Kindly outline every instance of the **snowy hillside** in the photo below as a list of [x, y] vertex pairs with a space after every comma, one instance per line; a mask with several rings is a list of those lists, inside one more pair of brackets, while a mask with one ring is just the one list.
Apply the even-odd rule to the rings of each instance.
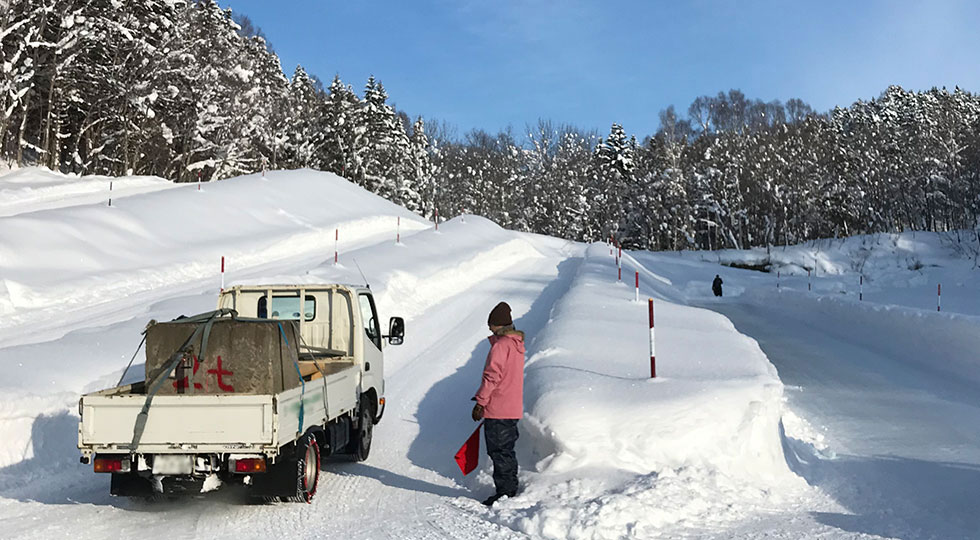
[[[701, 254], [626, 254], [623, 276], [641, 275], [640, 299], [656, 299], [658, 377], [650, 380], [646, 302], [635, 302], [633, 288], [618, 282], [610, 248], [508, 231], [481, 217], [460, 215], [434, 229], [431, 224], [335, 176], [306, 170], [242, 177], [204, 186], [167, 184], [157, 180], [113, 179], [133, 189], [108, 206], [82, 188], [103, 179], [62, 177], [30, 169], [0, 176], [1, 189], [16, 189], [18, 199], [0, 219], [0, 369], [5, 375], [0, 384], [0, 511], [6, 538], [100, 537], [262, 538], [277, 535], [360, 538], [635, 538], [876, 537], [877, 531], [833, 517], [869, 511], [824, 478], [842, 481], [832, 452], [855, 442], [855, 435], [795, 396], [799, 382], [787, 383], [756, 343], [716, 312], [777, 303], [787, 318], [805, 312], [833, 332], [877, 310], [946, 331], [958, 347], [970, 347], [972, 316], [917, 312], [868, 303], [853, 307], [849, 294], [806, 293], [806, 275], [789, 277], [778, 294], [769, 274], [724, 268]], [[215, 306], [221, 255], [227, 258], [227, 283], [290, 282], [363, 282], [358, 266], [376, 293], [382, 318], [400, 314], [408, 320], [406, 344], [385, 349], [388, 410], [376, 430], [373, 454], [365, 463], [325, 462], [314, 505], [249, 504], [242, 492], [224, 490], [196, 499], [145, 505], [108, 496], [108, 479], [77, 463], [78, 396], [140, 375], [142, 356], [123, 374], [146, 322], [210, 310]], [[488, 348], [485, 317], [500, 299], [512, 304], [516, 326], [528, 334], [525, 409], [518, 446], [523, 491], [488, 510], [477, 502], [493, 490], [486, 455], [476, 473], [462, 478], [451, 456], [475, 426], [468, 414]], [[720, 272], [736, 298], [708, 298], [709, 279]], [[972, 373], [965, 359], [931, 380], [938, 381]], [[953, 515], [954, 533], [976, 522], [962, 513]], [[816, 291], [829, 291], [839, 272], [822, 280]], [[974, 457], [949, 445], [947, 459]], [[340, 229], [339, 265], [333, 259], [335, 230]], [[964, 290], [977, 290], [975, 278], [964, 273]], [[923, 450], [920, 460], [937, 458]], [[400, 217], [401, 243], [395, 242]]]
[[[74, 200], [72, 192], [94, 182], [105, 184], [108, 179], [70, 179], [31, 168], [0, 177], [0, 186], [21, 184], [20, 192], [44, 198], [50, 185], [58, 185], [60, 208], [23, 212], [0, 219], [0, 313], [4, 313], [0, 334], [4, 343], [21, 343], [64, 334], [65, 316], [90, 318], [114, 307], [113, 301], [138, 294], [144, 302], [161, 299], [193, 283], [200, 284], [210, 275], [209, 285], [219, 284], [220, 258], [226, 257], [229, 278], [302, 259], [311, 262], [332, 258], [338, 228], [345, 251], [395, 235], [396, 219], [401, 218], [403, 232], [416, 231], [425, 226], [420, 218], [333, 175], [311, 171], [248, 176], [211, 184], [173, 184], [157, 179], [153, 183], [170, 189], [151, 193], [120, 194], [108, 208], [106, 191], [94, 203], [88, 195]], [[139, 179], [126, 178], [115, 181], [124, 186], [139, 183]], [[52, 327], [52, 314], [59, 315]]]

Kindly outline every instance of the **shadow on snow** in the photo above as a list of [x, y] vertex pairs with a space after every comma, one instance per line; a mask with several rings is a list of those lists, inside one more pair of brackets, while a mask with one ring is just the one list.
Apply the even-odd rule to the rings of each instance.
[[[419, 424], [419, 434], [410, 446], [407, 456], [413, 464], [436, 472], [446, 477], [461, 480], [462, 475], [454, 460], [454, 454], [476, 427], [469, 415], [473, 404], [471, 400], [479, 386], [482, 372], [490, 346], [489, 341], [483, 338], [473, 350], [469, 359], [451, 375], [433, 385], [419, 404], [416, 416]], [[526, 314], [514, 321], [516, 328], [525, 332], [528, 358], [532, 353], [535, 336], [543, 330], [549, 319], [552, 307], [567, 291], [582, 259], [566, 259], [558, 265], [558, 276], [554, 278], [519, 279], [519, 281], [541, 284], [541, 291]], [[518, 441], [518, 456], [523, 468], [527, 466], [533, 453], [526, 437]], [[481, 463], [486, 466], [485, 444], [481, 436]], [[484, 309], [488, 312], [492, 306], [481, 306], [476, 309]], [[521, 428], [521, 435], [526, 435], [526, 429]], [[471, 482], [466, 482], [470, 487], [476, 487]]]
[[935, 461], [889, 456], [839, 456], [834, 459], [825, 459], [816, 454], [809, 444], [785, 436], [781, 426], [784, 454], [791, 469], [845, 507], [851, 514], [812, 512], [818, 522], [846, 531], [910, 540], [975, 538], [980, 528], [980, 513], [976, 509], [976, 503], [980, 498], [980, 465]]

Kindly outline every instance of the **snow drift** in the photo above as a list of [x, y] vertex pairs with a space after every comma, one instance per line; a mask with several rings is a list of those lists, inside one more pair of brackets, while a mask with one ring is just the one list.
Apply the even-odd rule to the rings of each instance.
[[8, 343], [30, 341], [23, 334], [38, 331], [51, 316], [63, 317], [66, 312], [92, 313], [93, 308], [135, 294], [144, 294], [151, 299], [165, 298], [173, 287], [196, 282], [208, 276], [217, 279], [220, 258], [225, 255], [229, 271], [259, 267], [285, 259], [318, 254], [324, 260], [334, 252], [335, 230], [340, 228], [342, 247], [347, 250], [384, 235], [394, 236], [398, 216], [405, 233], [428, 227], [423, 219], [332, 174], [305, 170], [246, 176], [206, 185], [200, 192], [195, 185], [117, 199], [111, 208], [101, 204], [86, 204], [0, 218], [0, 275], [2, 279], [0, 310], [7, 313], [0, 325], [0, 338]]
[[670, 288], [659, 280], [642, 292], [654, 294], [657, 325], [657, 378], [650, 379], [646, 295], [641, 303], [634, 302], [632, 289], [613, 282], [617, 271], [605, 245], [590, 247], [569, 290], [555, 306], [548, 326], [532, 343], [526, 370], [526, 417], [523, 426], [530, 436], [529, 453], [540, 460], [528, 478], [527, 492], [515, 500], [502, 502], [501, 520], [529, 534], [547, 538], [643, 538], [657, 535], [662, 526], [733, 519], [740, 503], [761, 498], [775, 484], [795, 481], [782, 454], [779, 427], [782, 408], [782, 386], [774, 369], [754, 341], [737, 333], [724, 316], [665, 301], [653, 290]]
[[108, 204], [109, 197], [117, 199], [137, 194], [175, 188], [180, 185], [157, 177], [135, 176], [124, 177], [86, 176], [82, 177], [64, 174], [37, 167], [30, 167], [16, 170], [0, 176], [0, 216], [8, 216], [41, 210], [86, 204]]

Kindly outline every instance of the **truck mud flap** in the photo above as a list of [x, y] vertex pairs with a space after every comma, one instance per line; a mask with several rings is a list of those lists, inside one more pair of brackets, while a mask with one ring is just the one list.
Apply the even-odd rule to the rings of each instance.
[[110, 492], [114, 496], [137, 497], [149, 497], [154, 495], [152, 484], [150, 479], [134, 473], [111, 473]]
[[343, 453], [349, 444], [350, 439], [351, 423], [349, 418], [345, 416], [328, 425], [327, 434], [328, 439], [325, 449], [323, 444], [321, 444], [321, 451], [322, 455], [326, 456]]
[[251, 476], [250, 495], [260, 497], [292, 497], [296, 495], [297, 487], [297, 460], [286, 458], [269, 467], [266, 473], [255, 474]]

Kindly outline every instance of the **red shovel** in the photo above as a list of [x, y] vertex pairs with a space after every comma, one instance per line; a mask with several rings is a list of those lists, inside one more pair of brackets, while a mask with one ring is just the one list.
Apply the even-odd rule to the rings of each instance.
[[464, 476], [476, 469], [479, 463], [480, 439], [479, 434], [484, 422], [481, 422], [473, 433], [460, 448], [455, 455], [455, 460], [462, 472]]

